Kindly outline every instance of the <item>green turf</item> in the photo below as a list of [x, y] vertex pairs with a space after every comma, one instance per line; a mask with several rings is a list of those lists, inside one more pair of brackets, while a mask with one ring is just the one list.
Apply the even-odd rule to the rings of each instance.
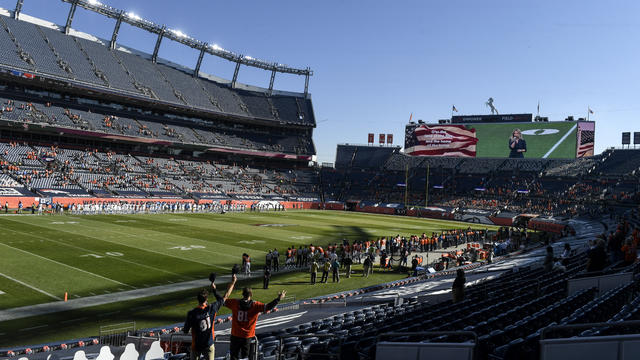
[[[162, 327], [183, 322], [188, 311], [196, 305], [195, 295], [200, 288], [163, 295], [139, 299], [47, 315], [0, 322], [0, 334], [4, 334], [0, 346], [17, 346], [67, 340], [98, 335], [100, 326], [130, 322], [135, 321], [137, 328]], [[331, 278], [327, 284], [317, 284], [313, 286], [309, 284], [309, 273], [289, 273], [273, 276], [269, 290], [263, 290], [261, 280], [239, 281], [235, 288], [240, 289], [245, 286], [251, 286], [254, 290], [254, 299], [268, 303], [275, 298], [280, 290], [287, 289], [287, 297], [295, 297], [296, 300], [309, 298], [401, 279], [406, 277], [406, 273], [390, 272], [381, 272], [376, 268], [369, 278], [362, 278], [362, 267], [357, 265], [352, 268], [355, 273], [350, 279], [342, 276], [340, 283], [332, 283]], [[240, 290], [233, 292], [232, 297], [241, 297]], [[228, 308], [222, 308], [219, 314], [229, 314]], [[219, 285], [219, 291], [224, 292], [228, 285]], [[203, 287], [209, 285], [203, 282]]]
[[[396, 234], [409, 235], [455, 228], [467, 228], [470, 224], [439, 220], [329, 211], [288, 211], [272, 213], [130, 215], [67, 216], [14, 216], [0, 217], [0, 226], [3, 230], [0, 243], [3, 259], [0, 265], [0, 310], [60, 300], [67, 291], [70, 299], [204, 278], [212, 271], [228, 273], [233, 264], [239, 263], [244, 251], [253, 257], [252, 266], [254, 270], [261, 269], [267, 249], [277, 248], [282, 255], [288, 246], [310, 244], [325, 246], [345, 238], [351, 241], [369, 239]], [[19, 329], [56, 324], [55, 330], [47, 331], [40, 329], [20, 332], [11, 344], [23, 344], [97, 334], [97, 323], [134, 320], [145, 326], [156, 326], [180, 321], [192, 303], [192, 291], [74, 311], [73, 319], [82, 319], [65, 326], [60, 321], [69, 320], [69, 315], [57, 314], [0, 323], [0, 334], [4, 333], [3, 342]], [[391, 274], [373, 278], [367, 281], [346, 281], [337, 286], [311, 287], [304, 284], [308, 274], [292, 274], [282, 280], [292, 287], [298, 299], [354, 288], [394, 279]], [[151, 306], [152, 310], [131, 312], [131, 308]], [[287, 226], [256, 226], [260, 224], [278, 224]], [[275, 293], [265, 295], [268, 301]], [[119, 315], [103, 316], [117, 311]]]

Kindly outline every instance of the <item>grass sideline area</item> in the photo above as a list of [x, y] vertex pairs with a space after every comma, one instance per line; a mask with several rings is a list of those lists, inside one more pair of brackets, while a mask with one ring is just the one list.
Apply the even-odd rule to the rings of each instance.
[[[457, 228], [488, 228], [483, 225], [438, 220], [334, 211], [289, 211], [257, 213], [130, 215], [58, 216], [20, 216], [0, 217], [0, 226], [4, 230], [0, 240], [3, 257], [0, 270], [0, 310], [61, 300], [66, 292], [73, 299], [205, 278], [212, 271], [227, 275], [234, 264], [239, 263], [243, 252], [251, 254], [253, 271], [261, 271], [267, 249], [277, 248], [282, 255], [288, 246], [313, 244], [323, 246], [346, 239], [350, 241], [371, 239], [398, 234], [405, 236]], [[1, 322], [0, 331], [3, 340], [0, 347], [31, 344], [95, 335], [99, 326], [125, 321], [136, 321], [138, 328], [167, 325], [183, 321], [187, 310], [194, 306], [194, 289], [174, 293], [109, 304], [61, 313]], [[256, 299], [270, 301], [283, 286], [298, 300], [396, 280], [407, 274], [379, 273], [365, 281], [360, 277], [345, 279], [340, 284], [308, 285], [309, 274], [305, 273], [281, 274], [273, 278], [271, 288], [263, 293], [260, 280], [256, 286]]]
[[[80, 338], [98, 335], [100, 326], [135, 321], [137, 328], [159, 327], [183, 323], [187, 312], [197, 305], [196, 295], [200, 288], [173, 293], [64, 312], [9, 321], [0, 322], [0, 333], [3, 334], [1, 347], [20, 346]], [[241, 298], [241, 289], [245, 286], [253, 287], [254, 299], [268, 303], [275, 298], [280, 290], [287, 289], [287, 296], [294, 296], [298, 300], [389, 282], [407, 277], [406, 273], [380, 271], [376, 268], [373, 274], [367, 278], [362, 277], [362, 265], [353, 266], [354, 273], [350, 279], [342, 275], [340, 283], [332, 283], [330, 278], [326, 284], [310, 285], [308, 272], [281, 273], [272, 277], [268, 291], [262, 288], [262, 279], [239, 280], [231, 297]], [[218, 284], [218, 291], [223, 292], [227, 290], [227, 284]], [[218, 314], [220, 315], [230, 313], [224, 306]], [[204, 282], [202, 288], [208, 288], [208, 283]]]

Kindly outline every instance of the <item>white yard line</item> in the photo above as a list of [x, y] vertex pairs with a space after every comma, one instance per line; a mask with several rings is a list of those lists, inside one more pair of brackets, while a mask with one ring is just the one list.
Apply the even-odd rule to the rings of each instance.
[[[190, 281], [141, 289], [134, 289], [121, 292], [109, 293], [69, 300], [67, 302], [61, 301], [39, 304], [4, 310], [0, 310], [0, 322], [5, 321], [48, 314], [85, 308], [113, 303], [120, 302], [154, 296], [181, 291], [201, 288], [209, 283], [209, 279], [200, 279]], [[231, 275], [218, 276], [217, 283], [219, 286], [226, 283], [230, 283]], [[101, 317], [112, 315], [121, 312], [119, 311], [97, 315]], [[252, 276], [252, 278], [260, 278], [262, 273]], [[283, 271], [283, 273], [291, 271]]]
[[[121, 242], [107, 240], [106, 238], [98, 238], [102, 241], [108, 242], [122, 246], [127, 246], [138, 250], [145, 251], [161, 255], [175, 258], [204, 265], [221, 269], [227, 269], [227, 267], [223, 267], [218, 265], [207, 263], [200, 261], [192, 259], [185, 259], [184, 257], [173, 255], [164, 252], [148, 249], [150, 248], [142, 248], [124, 244], [120, 243]], [[126, 233], [113, 230], [105, 230], [107, 231], [116, 233], [124, 235], [129, 235]], [[140, 237], [149, 239], [156, 242], [160, 240], [155, 240], [150, 237], [152, 236], [141, 236]], [[162, 241], [162, 243], [166, 243], [168, 245], [176, 245], [173, 243]], [[234, 255], [228, 255], [228, 257], [238, 258]], [[210, 252], [219, 255], [226, 255], [222, 254], [209, 251]], [[85, 225], [79, 224], [80, 226], [91, 227]], [[199, 241], [205, 241], [204, 239]], [[202, 251], [204, 249], [198, 249]]]
[[70, 268], [77, 271], [109, 281], [115, 283], [132, 288], [133, 286], [102, 276], [82, 269], [74, 267], [70, 265], [47, 258], [27, 251], [17, 248], [1, 243], [0, 245], [10, 248], [14, 250], [28, 254], [47, 261], [52, 262], [59, 265]]
[[572, 132], [576, 129], [577, 125], [576, 123], [557, 143], [553, 145], [551, 149], [544, 155], [541, 157], [546, 159]]
[[[28, 236], [39, 238], [45, 241], [48, 241], [56, 243], [60, 245], [77, 249], [91, 253], [95, 250], [93, 250], [80, 247], [70, 244], [47, 238], [34, 235], [30, 233], [17, 230], [10, 229], [6, 229], [6, 230], [21, 234], [24, 234]], [[111, 257], [109, 259], [123, 262], [150, 269], [151, 270], [163, 272], [174, 275], [179, 276], [182, 274], [176, 273], [163, 269], [142, 264], [132, 261], [120, 258], [121, 257]], [[102, 241], [104, 240], [86, 235], [82, 235]], [[67, 233], [75, 234], [76, 233], [68, 232]], [[63, 230], [57, 230], [65, 232], [67, 232]]]
[[4, 277], [10, 280], [27, 287], [57, 300], [62, 300], [62, 299], [43, 290], [23, 282], [19, 280], [2, 273], [0, 273], [0, 276]]
[[20, 332], [28, 331], [42, 328], [49, 326], [47, 325], [42, 325], [33, 327], [25, 328], [18, 330]]

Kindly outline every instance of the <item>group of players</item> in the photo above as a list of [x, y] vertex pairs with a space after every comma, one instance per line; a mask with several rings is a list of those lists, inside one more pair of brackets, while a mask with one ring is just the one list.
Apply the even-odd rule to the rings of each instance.
[[134, 202], [130, 203], [121, 201], [122, 202], [91, 202], [80, 204], [73, 204], [69, 206], [70, 213], [74, 215], [106, 215], [129, 214], [149, 214], [172, 213], [214, 213], [237, 212], [244, 212], [247, 207], [243, 204], [235, 204], [229, 205], [216, 202], [203, 204], [197, 204], [189, 202], [174, 202], [144, 201]]

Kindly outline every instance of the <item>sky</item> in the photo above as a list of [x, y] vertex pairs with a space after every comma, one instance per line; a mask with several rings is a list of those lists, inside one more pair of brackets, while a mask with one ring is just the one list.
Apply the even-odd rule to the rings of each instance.
[[[640, 2], [635, 0], [589, 1], [437, 0], [354, 1], [350, 0], [294, 1], [138, 0], [101, 0], [104, 4], [135, 13], [144, 18], [237, 53], [302, 68], [309, 66], [314, 71], [309, 88], [312, 97], [317, 124], [314, 137], [319, 162], [334, 162], [337, 143], [366, 144], [368, 133], [393, 133], [395, 144], [402, 145], [405, 125], [411, 117], [429, 122], [450, 117], [452, 104], [463, 114], [489, 114], [485, 101], [491, 96], [500, 113], [535, 113], [539, 101], [541, 116], [548, 116], [550, 121], [563, 120], [568, 116], [586, 117], [588, 107], [595, 111], [589, 118], [596, 121], [596, 153], [621, 144], [621, 131], [640, 131]], [[25, 0], [22, 12], [60, 24], [65, 24], [69, 4], [58, 0]], [[78, 8], [72, 28], [110, 39], [115, 21]], [[118, 43], [152, 53], [156, 36], [123, 23]], [[195, 66], [199, 52], [165, 39], [158, 56], [191, 67]], [[232, 77], [235, 64], [207, 55], [200, 70], [227, 79]], [[242, 66], [238, 81], [268, 88], [270, 72]], [[278, 74], [275, 83], [275, 89], [303, 92], [304, 77]], [[0, 7], [12, 10], [17, 0], [0, 0]]]

